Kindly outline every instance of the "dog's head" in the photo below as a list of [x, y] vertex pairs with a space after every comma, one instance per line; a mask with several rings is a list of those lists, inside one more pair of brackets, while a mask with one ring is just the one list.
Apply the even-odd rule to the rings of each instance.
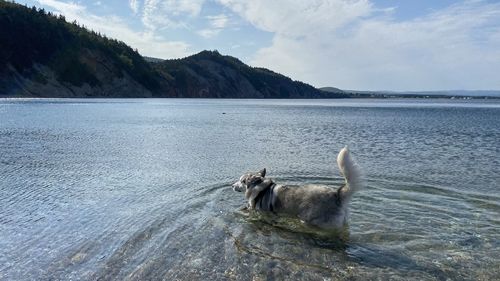
[[241, 176], [239, 180], [232, 185], [233, 190], [239, 192], [247, 191], [251, 190], [256, 186], [263, 182], [266, 173], [266, 169], [265, 168], [256, 173], [248, 173]]

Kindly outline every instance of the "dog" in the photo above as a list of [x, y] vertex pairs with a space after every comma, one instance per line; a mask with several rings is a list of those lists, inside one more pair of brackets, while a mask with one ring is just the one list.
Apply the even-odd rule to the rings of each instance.
[[238, 181], [232, 185], [233, 190], [239, 192], [245, 192], [245, 197], [248, 201], [247, 209], [263, 212], [270, 212], [276, 214], [283, 214], [298, 218], [305, 224], [323, 229], [331, 229], [340, 228], [347, 225], [348, 210], [348, 206], [353, 194], [359, 190], [362, 186], [362, 178], [361, 171], [359, 167], [352, 158], [347, 147], [344, 147], [339, 153], [337, 157], [337, 163], [341, 173], [345, 180], [345, 184], [336, 189], [323, 185], [316, 185], [310, 184], [297, 186], [276, 184], [272, 179], [266, 177], [266, 170], [265, 168], [255, 173], [248, 173], [241, 176]]

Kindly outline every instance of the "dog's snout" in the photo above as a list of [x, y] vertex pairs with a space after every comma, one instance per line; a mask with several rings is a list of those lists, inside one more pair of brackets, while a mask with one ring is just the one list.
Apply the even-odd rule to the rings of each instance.
[[239, 181], [237, 182], [236, 182], [233, 184], [232, 185], [233, 190], [236, 191], [241, 192], [242, 190], [242, 185]]

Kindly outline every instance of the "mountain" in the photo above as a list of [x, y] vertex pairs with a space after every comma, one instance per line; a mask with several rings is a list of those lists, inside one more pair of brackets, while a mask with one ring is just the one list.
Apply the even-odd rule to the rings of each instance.
[[155, 64], [155, 68], [172, 86], [168, 94], [177, 97], [241, 98], [336, 98], [343, 96], [338, 93], [330, 93], [321, 91], [309, 85], [292, 79], [267, 69], [251, 67], [243, 63], [236, 58], [229, 56], [224, 56], [215, 51], [204, 51], [186, 58], [175, 60], [168, 60]]
[[345, 92], [344, 91], [338, 88], [332, 87], [323, 87], [318, 89], [320, 89], [320, 90], [328, 92], [341, 93]]
[[194, 98], [330, 98], [345, 97], [342, 93], [321, 91], [311, 86], [266, 69], [250, 67], [233, 57], [220, 55], [217, 51], [204, 51], [182, 59], [166, 60], [144, 57], [124, 43], [79, 26], [76, 22], [68, 23], [62, 15], [56, 16], [42, 9], [31, 8], [11, 2], [0, 0], [0, 97], [171, 97]]

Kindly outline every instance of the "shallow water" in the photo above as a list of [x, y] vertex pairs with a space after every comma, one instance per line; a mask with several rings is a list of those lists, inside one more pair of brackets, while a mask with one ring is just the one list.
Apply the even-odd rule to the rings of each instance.
[[[500, 103], [495, 101], [401, 100], [160, 100], [2, 99], [0, 105], [0, 280], [92, 280], [96, 279], [137, 280], [155, 279], [176, 280], [319, 280], [323, 279], [464, 280], [491, 280], [500, 278], [500, 183]], [[339, 186], [342, 181], [335, 164], [336, 154], [347, 144], [366, 174], [366, 187], [354, 196], [348, 228], [326, 237], [286, 219], [263, 217], [240, 210], [245, 203], [242, 194], [231, 191], [230, 184], [246, 171], [267, 168], [269, 177], [280, 183], [318, 183]]]

